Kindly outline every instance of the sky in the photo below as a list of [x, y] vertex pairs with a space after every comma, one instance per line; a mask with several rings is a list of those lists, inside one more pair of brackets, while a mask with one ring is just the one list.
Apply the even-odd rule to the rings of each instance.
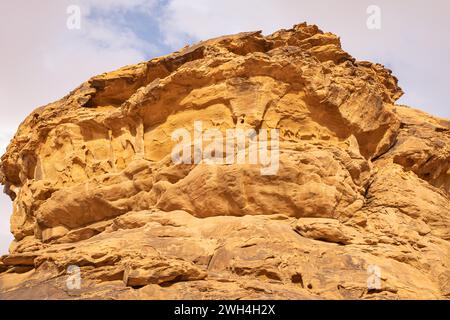
[[[357, 59], [381, 63], [393, 71], [405, 93], [398, 103], [416, 107], [438, 116], [450, 118], [450, 36], [450, 2], [443, 0], [424, 1], [420, 0], [314, 0], [144, 0], [17, 0], [0, 2], [0, 151], [1, 155], [21, 121], [36, 108], [61, 98], [80, 84], [94, 75], [170, 53], [190, 44], [217, 36], [245, 31], [262, 30], [265, 35], [304, 21], [318, 25], [322, 30], [335, 33], [341, 37], [343, 48]], [[10, 201], [3, 193], [0, 197], [0, 255], [6, 253], [12, 238], [9, 231], [9, 219], [12, 210]], [[74, 15], [73, 8], [79, 8], [81, 15], [79, 29], [70, 24]], [[369, 28], [367, 21], [373, 18], [374, 11], [367, 9], [376, 5], [378, 28]]]

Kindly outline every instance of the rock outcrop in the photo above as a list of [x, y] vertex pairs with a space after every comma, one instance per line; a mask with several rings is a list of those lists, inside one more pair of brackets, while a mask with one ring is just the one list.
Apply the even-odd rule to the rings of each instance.
[[[0, 299], [273, 299], [450, 299], [450, 122], [395, 103], [402, 93], [390, 71], [378, 64], [357, 61], [342, 49], [339, 38], [310, 25], [302, 24], [264, 37], [260, 32], [243, 33], [205, 41], [172, 54], [92, 78], [59, 101], [37, 109], [22, 123], [1, 161], [1, 181], [14, 204], [10, 227], [15, 239], [8, 254], [0, 259]], [[266, 129], [279, 129], [279, 166], [275, 175], [261, 175], [261, 165], [247, 162], [176, 164], [171, 157], [177, 142], [171, 138], [175, 130], [182, 128], [195, 135], [195, 121], [201, 121], [204, 130], [253, 129], [258, 137]], [[81, 276], [79, 286], [67, 286], [74, 269]]]

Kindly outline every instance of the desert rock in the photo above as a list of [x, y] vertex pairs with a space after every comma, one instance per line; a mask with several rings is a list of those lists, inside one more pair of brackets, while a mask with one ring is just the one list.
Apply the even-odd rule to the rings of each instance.
[[[100, 75], [88, 80], [61, 100], [36, 109], [21, 125], [0, 163], [1, 181], [14, 204], [10, 229], [15, 238], [9, 254], [0, 259], [0, 299], [385, 299], [448, 299], [450, 294], [450, 121], [396, 103], [403, 93], [391, 71], [378, 64], [356, 60], [341, 48], [339, 37], [304, 23], [266, 36], [258, 32], [249, 32], [208, 40], [169, 55]], [[264, 130], [279, 129], [279, 166], [275, 175], [260, 174], [262, 165], [253, 163], [173, 163], [172, 151], [176, 145], [171, 134], [181, 127], [195, 137], [195, 122], [201, 121], [203, 131], [213, 129], [225, 135], [228, 129], [252, 130], [260, 138]], [[81, 285], [75, 289], [67, 284], [69, 266], [78, 267]], [[243, 151], [250, 153], [250, 144], [246, 144]]]

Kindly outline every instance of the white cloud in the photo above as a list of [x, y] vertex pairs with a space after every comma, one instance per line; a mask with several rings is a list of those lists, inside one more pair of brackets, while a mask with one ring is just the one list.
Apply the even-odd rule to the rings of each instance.
[[[0, 81], [0, 106], [2, 114], [0, 118], [0, 128], [7, 126], [17, 127], [22, 120], [35, 108], [61, 98], [74, 88], [90, 77], [129, 64], [137, 63], [144, 60], [148, 52], [156, 52], [157, 48], [139, 38], [131, 28], [118, 22], [123, 11], [147, 12], [154, 5], [154, 1], [135, 0], [127, 1], [113, 0], [101, 1], [85, 0], [75, 1], [65, 0], [29, 1], [19, 0], [12, 2], [0, 2], [0, 11], [9, 13], [0, 19], [0, 41], [2, 48], [0, 63], [2, 74]], [[67, 6], [74, 3], [80, 5], [83, 13], [81, 30], [70, 30], [66, 28]], [[98, 10], [105, 15], [96, 17], [88, 14]]]
[[116, 11], [137, 11], [150, 14], [153, 8], [157, 5], [158, 1], [156, 0], [94, 0], [79, 0], [75, 2], [86, 8], [87, 10], [96, 9], [100, 10], [105, 13], [108, 13]]
[[[279, 27], [290, 27], [294, 24], [299, 22], [298, 8], [305, 5], [302, 1], [292, 0], [283, 1], [249, 0], [244, 1], [240, 0], [215, 1], [201, 0], [186, 1], [182, 0], [170, 0], [164, 10], [165, 14], [161, 17], [160, 22], [165, 33], [166, 42], [174, 47], [178, 47], [184, 45], [183, 41], [189, 38], [199, 39], [205, 40], [212, 37], [245, 31], [262, 30], [266, 32], [274, 31]], [[307, 4], [310, 8], [313, 2], [308, 0]]]
[[146, 50], [150, 48], [149, 44], [138, 37], [133, 32], [133, 31], [127, 28], [121, 28], [115, 25], [109, 20], [104, 19], [88, 20], [84, 21], [83, 28], [77, 37], [77, 44], [83, 43], [84, 45], [88, 45], [94, 48], [104, 48], [116, 52], [127, 49], [132, 49], [141, 52], [141, 50]]

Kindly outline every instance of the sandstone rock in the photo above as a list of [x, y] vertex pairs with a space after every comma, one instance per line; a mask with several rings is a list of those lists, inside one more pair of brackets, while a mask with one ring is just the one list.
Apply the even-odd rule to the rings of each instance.
[[302, 218], [298, 220], [295, 230], [301, 235], [307, 238], [328, 242], [342, 244], [350, 244], [355, 236], [355, 232], [353, 228], [342, 225], [338, 220], [330, 219]]
[[160, 284], [158, 285], [168, 284], [175, 282], [201, 280], [207, 277], [206, 272], [191, 264], [181, 261], [164, 259], [163, 261], [159, 261], [152, 259], [149, 261], [132, 261], [132, 263], [127, 266], [124, 272], [124, 283], [128, 286], [134, 287], [145, 286], [151, 284]]
[[[259, 32], [250, 32], [208, 40], [169, 55], [92, 78], [59, 101], [37, 109], [22, 123], [0, 163], [0, 180], [14, 203], [10, 228], [15, 238], [9, 254], [0, 259], [0, 299], [449, 299], [450, 249], [450, 122], [395, 103], [402, 94], [395, 77], [381, 65], [357, 61], [342, 49], [338, 37], [306, 24], [302, 24], [264, 36]], [[229, 129], [253, 130], [253, 137], [267, 143], [271, 155], [279, 149], [279, 160], [276, 175], [262, 175], [263, 164], [236, 161], [213, 164], [207, 162], [175, 164], [171, 154], [176, 144], [171, 133], [180, 128], [195, 138], [197, 121], [201, 121], [203, 133], [210, 129], [225, 136]], [[66, 281], [72, 277], [71, 266], [79, 267], [80, 288], [69, 288]], [[279, 129], [278, 148], [271, 144], [273, 136], [263, 137], [263, 131]], [[241, 149], [250, 160], [252, 147], [250, 139]], [[242, 154], [234, 149], [230, 158], [236, 159]], [[198, 146], [199, 140], [194, 139], [185, 146]]]

